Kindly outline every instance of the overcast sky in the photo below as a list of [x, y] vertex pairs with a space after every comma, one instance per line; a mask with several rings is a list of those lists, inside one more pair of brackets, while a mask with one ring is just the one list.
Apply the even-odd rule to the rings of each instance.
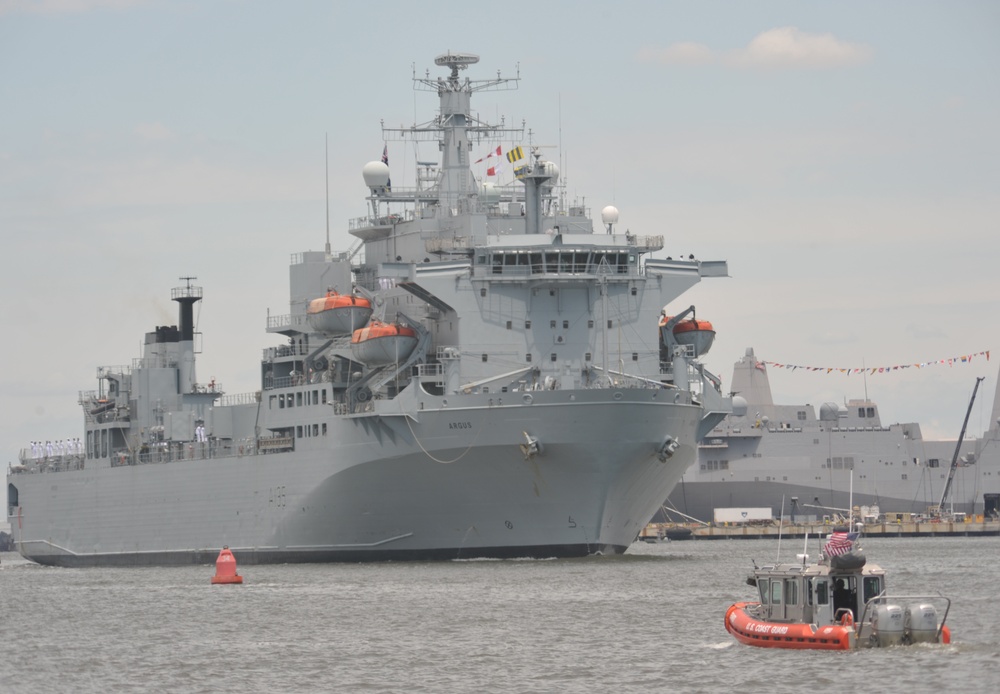
[[[382, 153], [381, 119], [395, 127], [432, 118], [436, 96], [412, 90], [412, 70], [441, 74], [432, 59], [450, 49], [482, 56], [471, 77], [521, 72], [519, 91], [477, 94], [473, 105], [485, 120], [528, 124], [536, 144], [557, 145], [568, 193], [598, 213], [608, 203], [620, 209], [620, 229], [666, 236], [666, 255], [729, 260], [730, 278], [704, 281], [673, 305], [694, 304], [719, 332], [708, 366], [729, 383], [733, 364], [749, 346], [766, 362], [829, 368], [873, 368], [921, 363], [995, 350], [993, 358], [867, 376], [769, 367], [776, 401], [815, 405], [868, 395], [879, 404], [884, 422], [919, 421], [926, 436], [957, 438], [976, 376], [988, 377], [969, 424], [972, 435], [987, 428], [1000, 362], [998, 303], [1000, 252], [1000, 4], [993, 2], [612, 2], [378, 3], [124, 0], [0, 0], [0, 215], [4, 332], [0, 386], [0, 444], [10, 462], [29, 441], [83, 436], [78, 392], [96, 388], [96, 367], [131, 363], [153, 326], [177, 323], [169, 290], [190, 274], [205, 290], [197, 325], [204, 337], [198, 380], [216, 379], [231, 394], [258, 389], [260, 350], [279, 341], [264, 332], [267, 313], [286, 314], [289, 255], [324, 248], [324, 137], [329, 133], [331, 242], [335, 250], [352, 246], [346, 220], [365, 214], [362, 166]], [[392, 179], [413, 182], [412, 169], [390, 142]]]

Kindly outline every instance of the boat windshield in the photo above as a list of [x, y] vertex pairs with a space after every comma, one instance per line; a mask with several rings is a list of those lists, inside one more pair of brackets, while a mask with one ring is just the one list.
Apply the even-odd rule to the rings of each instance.
[[829, 583], [825, 580], [821, 580], [816, 582], [815, 590], [816, 602], [817, 605], [826, 605], [829, 601]]
[[863, 597], [865, 603], [877, 596], [882, 592], [881, 577], [877, 576], [865, 576], [863, 582]]

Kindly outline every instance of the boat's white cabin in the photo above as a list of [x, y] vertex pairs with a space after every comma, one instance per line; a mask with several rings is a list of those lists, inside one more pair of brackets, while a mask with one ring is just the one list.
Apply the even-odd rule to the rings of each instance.
[[836, 570], [825, 564], [778, 564], [780, 565], [758, 567], [748, 579], [748, 583], [757, 587], [760, 600], [758, 618], [764, 621], [823, 625], [838, 623], [849, 610], [855, 623], [863, 616], [865, 603], [886, 591], [885, 572], [880, 566], [870, 564], [856, 570]]

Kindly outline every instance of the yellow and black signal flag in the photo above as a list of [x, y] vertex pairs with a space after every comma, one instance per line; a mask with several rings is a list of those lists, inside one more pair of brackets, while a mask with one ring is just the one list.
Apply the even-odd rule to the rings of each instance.
[[523, 150], [521, 146], [518, 146], [507, 152], [506, 156], [508, 161], [512, 163], [516, 161], [520, 160], [524, 158]]

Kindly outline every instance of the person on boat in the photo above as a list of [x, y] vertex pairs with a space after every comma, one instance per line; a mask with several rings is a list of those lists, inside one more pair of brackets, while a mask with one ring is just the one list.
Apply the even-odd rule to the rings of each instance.
[[841, 618], [838, 613], [842, 608], [849, 609], [854, 620], [857, 621], [856, 592], [849, 588], [847, 578], [837, 578], [835, 583], [834, 594], [833, 592], [835, 619]]

